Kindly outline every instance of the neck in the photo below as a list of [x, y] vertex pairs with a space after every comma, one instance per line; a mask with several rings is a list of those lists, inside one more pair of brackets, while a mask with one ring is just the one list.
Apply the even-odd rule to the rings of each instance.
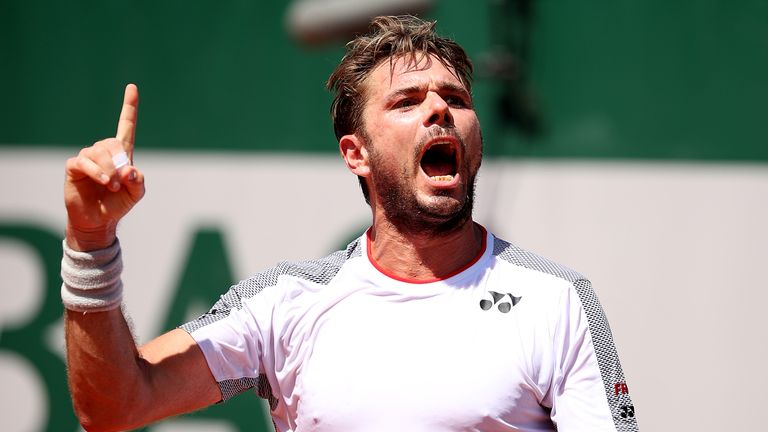
[[369, 232], [369, 254], [374, 263], [385, 272], [399, 278], [420, 281], [428, 281], [447, 277], [466, 267], [480, 254], [484, 239], [484, 233], [480, 226], [469, 220], [456, 230], [441, 235], [404, 233], [386, 220], [375, 221]]

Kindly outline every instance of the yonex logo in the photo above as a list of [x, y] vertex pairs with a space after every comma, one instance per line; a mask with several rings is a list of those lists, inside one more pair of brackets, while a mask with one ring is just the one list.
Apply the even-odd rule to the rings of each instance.
[[[498, 303], [497, 307], [500, 312], [504, 313], [508, 313], [511, 309], [513, 307], [519, 303], [522, 297], [517, 297], [509, 293], [501, 293], [492, 291], [488, 291], [492, 298], [492, 300], [485, 299], [481, 300], [479, 304], [481, 309], [485, 311], [489, 310]], [[500, 301], [508, 296], [510, 301]]]
[[635, 418], [635, 409], [633, 405], [622, 405], [620, 408], [621, 411], [620, 416], [625, 419]]

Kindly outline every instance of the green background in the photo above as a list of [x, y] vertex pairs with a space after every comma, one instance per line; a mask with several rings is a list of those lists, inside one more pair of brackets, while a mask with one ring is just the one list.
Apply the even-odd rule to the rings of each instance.
[[[490, 155], [552, 157], [768, 160], [765, 129], [768, 83], [768, 1], [682, 0], [672, 2], [659, 0], [507, 1], [509, 14], [494, 1], [441, 0], [426, 16], [437, 19], [440, 31], [462, 43], [476, 61], [479, 71], [475, 92]], [[336, 152], [336, 146], [327, 112], [331, 96], [323, 88], [325, 80], [342, 55], [342, 43], [312, 48], [302, 47], [285, 32], [286, 1], [106, 1], [52, 2], [37, 0], [2, 0], [0, 7], [0, 146], [70, 146], [75, 149], [113, 134], [124, 84], [137, 82], [141, 93], [138, 146], [151, 148], [299, 152]], [[501, 95], [509, 82], [485, 76], [484, 58], [504, 42], [524, 65], [515, 87], [537, 114], [538, 133], [525, 133], [499, 108]], [[531, 11], [524, 20], [513, 12], [522, 5]]]

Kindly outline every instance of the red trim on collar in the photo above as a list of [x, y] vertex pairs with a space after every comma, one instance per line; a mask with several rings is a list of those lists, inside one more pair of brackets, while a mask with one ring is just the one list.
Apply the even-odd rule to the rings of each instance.
[[424, 280], [420, 280], [404, 278], [389, 272], [380, 266], [378, 264], [373, 258], [371, 254], [371, 241], [370, 232], [372, 228], [369, 228], [366, 232], [366, 252], [370, 263], [380, 272], [384, 275], [392, 279], [402, 282], [414, 284], [423, 284], [436, 282], [448, 279], [459, 274], [472, 266], [479, 261], [486, 251], [487, 241], [487, 231], [482, 225], [476, 224], [480, 229], [482, 233], [481, 246], [480, 250], [477, 256], [472, 259], [469, 263], [443, 277], [435, 278]]

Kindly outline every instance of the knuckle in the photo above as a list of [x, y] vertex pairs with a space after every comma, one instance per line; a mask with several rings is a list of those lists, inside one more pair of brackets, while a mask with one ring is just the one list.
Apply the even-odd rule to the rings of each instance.
[[93, 149], [93, 155], [92, 159], [95, 161], [101, 161], [106, 160], [111, 158], [111, 153], [106, 143], [101, 142], [102, 144], [97, 147]]
[[111, 138], [105, 141], [105, 148], [109, 153], [111, 155], [119, 153], [124, 151], [124, 146], [123, 141], [117, 138]]
[[115, 138], [107, 138], [96, 142], [93, 146], [94, 148], [99, 150], [102, 151], [107, 151], [114, 146]]
[[88, 166], [86, 162], [88, 159], [81, 158], [77, 158], [74, 162], [74, 166], [77, 170], [85, 172], [87, 170]]
[[71, 157], [66, 160], [65, 167], [65, 171], [71, 171], [75, 169], [77, 169], [78, 161], [78, 157]]

